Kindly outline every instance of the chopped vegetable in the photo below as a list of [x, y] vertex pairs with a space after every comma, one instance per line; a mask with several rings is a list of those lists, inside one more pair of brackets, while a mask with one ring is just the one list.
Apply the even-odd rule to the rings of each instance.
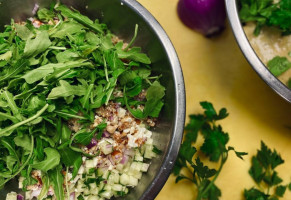
[[[281, 157], [276, 150], [272, 150], [268, 148], [264, 142], [261, 142], [261, 149], [257, 151], [257, 155], [252, 157], [252, 165], [249, 171], [249, 173], [252, 178], [256, 183], [257, 187], [253, 187], [247, 190], [246, 188], [244, 191], [244, 196], [246, 200], [255, 200], [259, 199], [266, 200], [277, 200], [282, 197], [283, 197], [287, 187], [290, 189], [291, 183], [287, 184], [282, 184], [283, 180], [279, 177], [278, 173], [275, 169], [280, 165], [284, 163], [284, 161]], [[275, 191], [272, 193], [270, 192]]]
[[224, 0], [203, 0], [205, 1], [197, 0], [180, 0], [178, 4], [178, 13], [180, 18], [183, 22], [186, 25], [190, 28], [206, 36], [206, 37], [210, 37], [219, 34], [225, 27], [226, 14]]
[[[174, 167], [173, 173], [176, 177], [176, 183], [182, 180], [188, 180], [195, 184], [197, 188], [197, 200], [208, 199], [218, 199], [221, 195], [221, 190], [214, 184], [228, 158], [229, 151], [234, 151], [237, 157], [241, 158], [248, 153], [242, 152], [237, 152], [233, 147], [227, 146], [229, 135], [223, 131], [221, 126], [216, 124], [217, 120], [222, 120], [228, 116], [227, 110], [224, 108], [217, 113], [212, 104], [208, 102], [201, 102], [200, 104], [204, 109], [204, 114], [190, 115], [190, 121], [186, 126], [184, 140], [179, 151], [179, 155]], [[197, 139], [199, 133], [201, 133], [204, 139], [202, 146], [200, 147], [200, 151], [211, 161], [216, 162], [221, 161], [218, 170], [210, 168], [203, 163], [203, 159], [197, 156], [198, 152], [196, 147], [193, 146]], [[190, 174], [183, 171], [183, 169], [187, 169]]]

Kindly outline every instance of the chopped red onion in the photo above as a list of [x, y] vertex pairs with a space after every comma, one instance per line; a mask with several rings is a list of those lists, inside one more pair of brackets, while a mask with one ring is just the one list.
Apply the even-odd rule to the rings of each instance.
[[38, 197], [40, 195], [41, 191], [42, 188], [40, 186], [37, 190], [33, 190], [31, 194], [32, 197]]
[[133, 157], [135, 153], [133, 149], [125, 149], [124, 154], [132, 157], [132, 155]]
[[109, 136], [110, 138], [110, 133], [106, 131], [104, 131], [102, 135], [102, 137], [108, 138]]
[[120, 163], [125, 165], [125, 163], [126, 165], [129, 159], [129, 156], [125, 155], [124, 155], [121, 161], [120, 162]]
[[183, 23], [192, 29], [196, 31], [201, 33], [207, 37], [210, 37], [219, 33], [225, 28], [226, 13], [224, 0], [180, 0], [178, 4], [178, 14]]
[[98, 143], [95, 138], [92, 138], [91, 142], [89, 142], [91, 143], [86, 146], [89, 150], [90, 149], [97, 145]]
[[70, 200], [75, 200], [75, 192], [74, 192], [70, 194]]
[[17, 195], [17, 200], [24, 200], [24, 196], [23, 196], [20, 194]]
[[38, 12], [39, 8], [39, 5], [37, 4], [36, 3], [32, 11], [33, 16], [34, 15]]
[[110, 164], [115, 165], [115, 161], [113, 159], [111, 155], [109, 155], [108, 158], [108, 160], [112, 163]]

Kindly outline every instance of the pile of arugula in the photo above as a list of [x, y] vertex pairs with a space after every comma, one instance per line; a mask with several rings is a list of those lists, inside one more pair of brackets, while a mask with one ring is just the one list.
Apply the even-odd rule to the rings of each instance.
[[273, 26], [278, 28], [284, 35], [291, 34], [291, 5], [290, 0], [281, 0], [275, 4], [274, 0], [240, 0], [239, 2], [240, 6], [240, 10], [239, 15], [242, 22], [249, 22], [251, 21], [256, 23], [256, 27], [254, 31], [254, 35], [259, 35], [262, 27], [267, 26]]
[[[49, 9], [42, 9], [38, 11], [36, 17], [45, 23], [36, 29], [29, 20], [24, 23], [16, 23], [12, 20], [11, 25], [6, 26], [4, 32], [0, 33], [0, 188], [4, 187], [7, 182], [19, 174], [24, 177], [24, 188], [36, 182], [30, 175], [34, 168], [42, 171], [43, 188], [41, 194], [45, 195], [52, 184], [58, 200], [64, 200], [63, 184], [64, 178], [61, 171], [67, 168], [72, 171], [74, 179], [82, 162], [82, 156], [90, 156], [81, 151], [80, 145], [88, 145], [94, 136], [99, 140], [106, 125], [102, 122], [94, 131], [86, 128], [93, 122], [96, 108], [106, 105], [111, 101], [120, 102], [123, 106], [127, 106], [134, 116], [142, 119], [148, 117], [157, 117], [163, 107], [164, 87], [159, 84], [159, 77], [151, 77], [150, 59], [146, 54], [142, 53], [140, 48], [132, 46], [137, 34], [137, 27], [133, 39], [124, 50], [122, 41], [115, 44], [111, 41], [114, 35], [108, 30], [105, 24], [100, 24], [98, 20], [94, 21], [76, 11], [62, 5], [54, 5]], [[83, 128], [74, 135], [69, 128], [67, 122], [71, 118], [76, 118]], [[144, 89], [148, 91], [146, 99], [142, 101], [135, 98]], [[115, 98], [113, 94], [114, 90], [124, 91], [123, 98]], [[145, 107], [143, 111], [134, 108], [141, 104]]]
[[[208, 102], [200, 102], [205, 111], [204, 114], [190, 115], [190, 121], [185, 128], [185, 134], [183, 143], [182, 143], [178, 158], [173, 169], [173, 173], [176, 177], [176, 183], [184, 179], [190, 181], [196, 185], [197, 189], [197, 200], [205, 199], [216, 200], [221, 196], [221, 190], [214, 184], [227, 160], [229, 151], [234, 151], [237, 157], [241, 158], [248, 153], [242, 152], [238, 152], [231, 146], [226, 146], [229, 140], [229, 135], [223, 131], [221, 126], [216, 124], [217, 120], [222, 120], [228, 116], [227, 110], [224, 108], [217, 113], [212, 104]], [[201, 153], [204, 154], [211, 161], [216, 162], [220, 161], [219, 169], [212, 169], [205, 165], [197, 154]], [[199, 133], [201, 133], [204, 140], [202, 145], [199, 151], [193, 146], [196, 142]]]
[[[261, 149], [257, 151], [257, 155], [252, 157], [252, 165], [249, 171], [250, 176], [251, 176], [257, 185], [257, 188], [254, 187], [250, 189], [244, 191], [244, 196], [246, 200], [277, 200], [284, 195], [287, 187], [291, 190], [291, 183], [285, 185], [281, 184], [283, 180], [279, 177], [277, 171], [274, 169], [285, 162], [281, 157], [276, 150], [272, 150], [267, 147], [264, 142], [261, 142]], [[273, 194], [269, 193], [273, 192]]]

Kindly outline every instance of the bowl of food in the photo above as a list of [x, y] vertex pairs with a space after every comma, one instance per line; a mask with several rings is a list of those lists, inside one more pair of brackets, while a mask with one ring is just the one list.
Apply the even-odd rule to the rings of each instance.
[[117, 198], [126, 199], [154, 199], [165, 183], [177, 157], [183, 133], [185, 114], [185, 94], [183, 77], [177, 55], [167, 35], [151, 14], [136, 1], [104, 0], [69, 1], [65, 0], [59, 2], [40, 0], [3, 0], [0, 5], [0, 84], [0, 199], [16, 200], [23, 199], [92, 200]]
[[288, 8], [288, 1], [284, 0], [276, 1], [250, 1], [242, 0], [230, 1], [226, 0], [225, 2], [230, 23], [236, 39], [244, 55], [252, 67], [265, 82], [276, 92], [282, 97], [289, 102], [291, 102], [291, 86], [290, 55], [291, 50], [290, 45], [290, 5]]

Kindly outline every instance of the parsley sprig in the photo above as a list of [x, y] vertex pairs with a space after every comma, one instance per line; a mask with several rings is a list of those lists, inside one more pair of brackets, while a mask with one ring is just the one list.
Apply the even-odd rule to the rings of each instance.
[[290, 0], [280, 0], [277, 4], [272, 0], [240, 0], [240, 7], [241, 7], [239, 15], [242, 22], [247, 22], [252, 21], [256, 23], [256, 27], [254, 31], [254, 35], [259, 35], [262, 27], [267, 26], [272, 26], [276, 27], [281, 30], [284, 35], [291, 33], [291, 5]]
[[[284, 163], [284, 161], [276, 150], [272, 150], [266, 146], [265, 142], [261, 142], [261, 149], [257, 151], [257, 155], [252, 157], [252, 165], [249, 171], [250, 175], [255, 182], [257, 187], [253, 187], [247, 190], [246, 188], [244, 191], [244, 196], [246, 200], [277, 200], [281, 197], [283, 197], [287, 187], [291, 190], [291, 183], [285, 185], [281, 183], [284, 181], [279, 177], [278, 173], [275, 169], [280, 165]], [[270, 192], [275, 191], [272, 193]]]
[[[179, 151], [179, 155], [174, 167], [173, 173], [176, 177], [176, 183], [182, 180], [188, 180], [195, 184], [197, 188], [197, 200], [205, 199], [216, 200], [221, 196], [221, 190], [214, 184], [228, 158], [229, 151], [234, 151], [237, 157], [242, 158], [248, 153], [242, 152], [238, 152], [232, 147], [227, 145], [229, 138], [228, 133], [224, 132], [221, 126], [216, 124], [217, 121], [224, 119], [228, 116], [227, 110], [223, 108], [217, 113], [212, 104], [208, 102], [201, 102], [200, 104], [204, 110], [204, 114], [190, 115], [190, 121], [186, 126], [184, 140]], [[220, 162], [218, 169], [213, 169], [203, 163], [200, 153], [204, 154], [211, 162]], [[200, 150], [193, 146], [196, 142], [200, 132], [204, 140]]]

